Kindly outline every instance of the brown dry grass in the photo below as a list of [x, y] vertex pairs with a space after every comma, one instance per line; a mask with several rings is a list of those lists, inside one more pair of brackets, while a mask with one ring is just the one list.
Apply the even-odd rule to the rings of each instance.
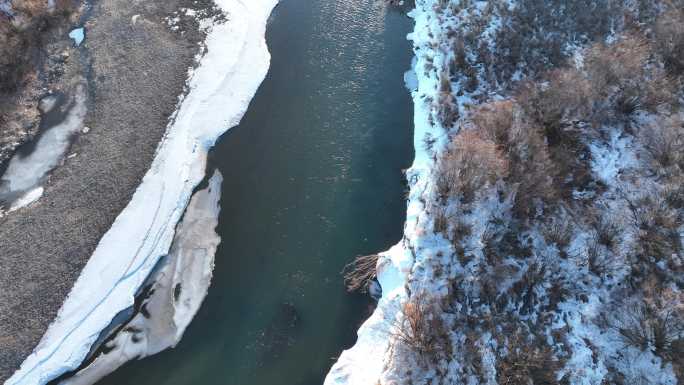
[[670, 72], [676, 75], [684, 74], [684, 10], [673, 8], [661, 16], [658, 20], [655, 27], [656, 37], [656, 44], [657, 50], [663, 59], [666, 66]]
[[[655, 354], [681, 368], [684, 358], [684, 294], [662, 286], [657, 277], [653, 276], [646, 280], [639, 293], [631, 293], [607, 306], [597, 321], [602, 326], [613, 330], [619, 334], [625, 343], [641, 350], [651, 349]], [[638, 299], [642, 294], [643, 300]]]
[[499, 178], [504, 176], [508, 167], [506, 160], [493, 141], [483, 138], [478, 132], [467, 130], [456, 136], [449, 150], [445, 152], [439, 160], [437, 166], [437, 185], [440, 195], [444, 198], [450, 197], [459, 199], [464, 202], [471, 202], [475, 197], [476, 192], [486, 186], [491, 185]]
[[497, 383], [501, 385], [527, 385], [532, 384], [549, 385], [560, 383], [556, 378], [556, 372], [563, 367], [563, 362], [555, 357], [553, 349], [544, 342], [542, 338], [534, 338], [525, 330], [518, 328], [500, 337], [506, 341], [505, 348], [498, 352], [495, 364], [496, 370]]
[[657, 161], [660, 166], [666, 169], [670, 168], [674, 166], [679, 167], [679, 172], [684, 169], [684, 122], [680, 116], [676, 116], [660, 117], [655, 121], [641, 127], [639, 131], [639, 135], [652, 157]]
[[78, 2], [73, 0], [56, 0], [55, 9], [50, 12], [47, 1], [35, 0], [16, 0], [11, 3], [15, 15], [11, 18], [0, 13], [0, 92], [12, 92], [22, 85], [25, 76], [33, 70], [36, 63], [34, 63], [36, 57], [40, 56], [42, 47], [45, 43], [45, 33], [56, 25], [63, 23], [76, 8]]
[[371, 255], [357, 257], [354, 261], [345, 266], [343, 272], [346, 289], [350, 292], [357, 291], [366, 292], [372, 280], [376, 278], [377, 274], [377, 264], [379, 257], [376, 253]]
[[423, 357], [433, 362], [446, 352], [449, 348], [450, 342], [443, 323], [439, 306], [430, 295], [424, 292], [414, 294], [402, 307], [399, 318], [396, 321], [393, 330], [393, 337], [402, 344]]

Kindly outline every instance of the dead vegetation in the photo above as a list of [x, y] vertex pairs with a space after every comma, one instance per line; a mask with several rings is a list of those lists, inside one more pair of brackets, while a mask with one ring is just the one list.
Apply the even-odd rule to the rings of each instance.
[[622, 293], [623, 297], [608, 305], [597, 321], [600, 325], [610, 329], [619, 334], [625, 344], [643, 351], [651, 350], [654, 354], [667, 361], [672, 362], [682, 370], [684, 363], [684, 297], [681, 292], [677, 292], [661, 285], [656, 277], [650, 277], [636, 293]]
[[29, 0], [16, 0], [11, 3], [11, 13], [0, 13], [0, 93], [12, 92], [20, 87], [26, 75], [35, 69], [39, 62], [46, 39], [46, 31], [65, 22], [75, 9], [77, 2], [70, 0], [55, 0], [54, 8], [50, 9], [47, 1]]
[[471, 202], [475, 197], [475, 193], [484, 187], [491, 185], [499, 178], [505, 175], [507, 167], [507, 163], [493, 141], [484, 138], [475, 131], [465, 131], [457, 136], [452, 143], [452, 147], [440, 158], [437, 167], [438, 178], [437, 185], [441, 198], [456, 198], [464, 202]]
[[541, 336], [537, 337], [528, 331], [518, 328], [513, 331], [509, 331], [506, 336], [501, 336], [504, 348], [499, 350], [496, 361], [496, 377], [498, 385], [545, 385], [558, 384], [559, 382], [556, 378], [557, 371], [563, 367], [563, 362], [557, 358], [555, 352], [544, 340]]
[[[592, 284], [625, 296], [626, 301], [613, 301], [604, 310], [603, 326], [616, 332], [629, 345], [653, 353], [674, 366], [679, 376], [683, 375], [684, 333], [682, 240], [680, 234], [684, 221], [684, 123], [681, 112], [684, 65], [684, 11], [675, 7], [661, 16], [647, 3], [635, 15], [626, 15], [618, 2], [565, 2], [554, 8], [544, 1], [521, 1], [520, 15], [506, 15], [495, 47], [502, 56], [487, 55], [488, 47], [473, 61], [473, 48], [479, 32], [457, 38], [448, 68], [453, 84], [448, 87], [441, 74], [441, 92], [452, 95], [457, 86], [470, 92], [464, 84], [479, 74], [495, 73], [499, 81], [508, 84], [513, 73], [523, 67], [534, 76], [511, 87], [508, 98], [478, 105], [459, 118], [459, 132], [453, 132], [447, 148], [436, 160], [434, 202], [428, 202], [436, 230], [452, 242], [455, 257], [465, 272], [450, 280], [447, 306], [456, 320], [451, 327], [466, 336], [463, 357], [467, 372], [479, 378], [487, 378], [481, 357], [486, 349], [480, 342], [489, 332], [496, 337], [499, 350], [495, 350], [496, 381], [500, 384], [556, 384], [570, 381], [557, 377], [567, 355], [557, 349], [567, 342], [554, 336], [555, 345], [548, 344], [544, 336], [535, 336], [532, 330], [550, 330], [562, 301], [588, 302]], [[640, 177], [653, 183], [643, 185], [643, 197], [635, 199], [639, 191], [621, 191], [593, 167], [594, 144], [607, 145], [613, 130], [634, 140], [640, 169], [628, 169], [616, 179], [641, 192]], [[513, 196], [509, 214], [492, 221], [480, 238], [480, 250], [470, 250], [474, 226], [466, 220], [486, 193], [502, 202]], [[414, 326], [426, 324], [416, 313], [429, 314], [434, 308], [419, 310], [422, 305], [411, 305], [403, 335], [415, 336]], [[569, 62], [564, 42], [595, 42], [584, 50], [582, 63]], [[640, 25], [604, 43], [610, 25]], [[418, 351], [435, 343], [403, 337]], [[578, 36], [561, 36], [568, 31], [584, 31]], [[644, 288], [654, 279], [659, 281], [657, 288]], [[525, 45], [534, 36], [549, 38]], [[587, 342], [596, 357], [600, 348]], [[623, 193], [628, 204], [615, 203]], [[528, 58], [540, 59], [538, 63], [527, 63]]]
[[643, 138], [643, 143], [655, 161], [666, 171], [670, 170], [673, 167], [677, 167], [680, 173], [684, 168], [684, 122], [680, 116], [674, 115], [675, 116], [660, 117], [646, 125], [640, 127], [638, 135]]
[[655, 39], [658, 51], [662, 57], [666, 67], [674, 76], [681, 76], [684, 72], [684, 24], [681, 23], [684, 18], [684, 10], [682, 10], [681, 4], [672, 3], [669, 11], [664, 13], [658, 20], [655, 27], [656, 38]]
[[440, 77], [440, 90], [437, 101], [437, 117], [444, 128], [450, 129], [459, 117], [459, 109], [454, 95], [453, 95], [451, 83], [449, 75], [446, 73], [442, 73]]
[[568, 2], [560, 0], [547, 1], [537, 0], [525, 0], [519, 1], [513, 11], [505, 5], [501, 5], [502, 27], [497, 33], [494, 40], [498, 50], [493, 57], [492, 66], [499, 82], [503, 84], [508, 83], [516, 71], [522, 71], [527, 75], [533, 76], [542, 72], [562, 65], [568, 58], [567, 44], [581, 45], [604, 38], [611, 32], [611, 27], [619, 26], [622, 22], [621, 18], [624, 13], [622, 2], [603, 0], [598, 1], [584, 0]]
[[377, 265], [379, 257], [376, 253], [370, 255], [357, 257], [354, 261], [345, 266], [343, 271], [345, 286], [349, 292], [358, 291], [363, 292], [367, 292], [370, 284], [377, 277]]
[[442, 311], [431, 295], [424, 292], [413, 294], [407, 302], [403, 304], [392, 328], [392, 337], [401, 344], [418, 354], [421, 358], [430, 362], [436, 361], [450, 350], [449, 338], [441, 317]]

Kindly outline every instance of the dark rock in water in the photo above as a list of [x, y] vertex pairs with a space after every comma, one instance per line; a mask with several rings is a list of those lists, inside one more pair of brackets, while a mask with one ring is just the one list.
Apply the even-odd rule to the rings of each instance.
[[368, 289], [368, 291], [370, 295], [374, 300], [378, 301], [382, 296], [382, 288], [377, 280], [374, 280], [370, 282]]

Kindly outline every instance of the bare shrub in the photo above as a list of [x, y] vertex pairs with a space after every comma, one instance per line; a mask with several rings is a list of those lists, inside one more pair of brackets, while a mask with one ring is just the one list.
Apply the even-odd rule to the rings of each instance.
[[432, 210], [433, 218], [433, 231], [436, 233], [446, 233], [449, 223], [449, 219], [447, 215], [446, 208], [442, 206], [438, 206]]
[[499, 7], [502, 18], [501, 26], [494, 37], [498, 55], [494, 55], [494, 64], [501, 83], [507, 82], [517, 70], [522, 70], [525, 74], [534, 76], [545, 70], [556, 67], [564, 63], [567, 58], [564, 48], [569, 44], [581, 44], [601, 40], [611, 32], [611, 26], [615, 25], [623, 15], [623, 3], [607, 0], [584, 0], [569, 2], [561, 0], [524, 0], [517, 3], [516, 7], [509, 9], [504, 1]]
[[343, 270], [345, 285], [349, 292], [356, 291], [366, 292], [368, 290], [370, 283], [377, 277], [377, 264], [379, 257], [376, 253], [370, 255], [357, 257], [354, 261], [345, 266]]
[[588, 49], [585, 59], [585, 68], [591, 83], [599, 96], [606, 96], [612, 93], [611, 87], [619, 86], [625, 82], [642, 79], [641, 75], [649, 55], [649, 49], [647, 41], [640, 37], [634, 36], [622, 38], [619, 42], [610, 45], [602, 44], [597, 44]]
[[479, 383], [486, 383], [485, 374], [484, 376], [482, 353], [478, 343], [479, 339], [479, 334], [472, 331], [468, 331], [464, 342], [460, 347], [458, 354], [463, 357], [466, 374], [467, 373], [477, 376]]
[[465, 46], [462, 37], [457, 36], [454, 43], [453, 48], [454, 57], [449, 66], [450, 70], [450, 75], [455, 77], [459, 75], [467, 72], [470, 67], [467, 58], [467, 54], [465, 50]]
[[563, 367], [563, 362], [556, 358], [552, 347], [547, 344], [541, 336], [536, 338], [525, 330], [519, 327], [512, 331], [508, 331], [506, 335], [501, 337], [506, 343], [497, 350], [497, 358], [495, 363], [497, 383], [503, 385], [558, 384], [555, 373]]
[[599, 277], [609, 276], [618, 270], [623, 267], [623, 265], [616, 254], [607, 249], [595, 238], [590, 240], [589, 240], [586, 246], [586, 257], [588, 270], [592, 273]]
[[451, 237], [452, 244], [457, 247], [460, 247], [464, 239], [472, 234], [472, 226], [468, 223], [461, 219], [457, 219], [452, 221]]
[[615, 331], [621, 336], [625, 344], [633, 346], [641, 350], [650, 350], [655, 354], [666, 360], [680, 360], [684, 353], [683, 347], [684, 335], [684, 295], [667, 288], [662, 288], [652, 278], [645, 286], [642, 300], [637, 299], [633, 294], [622, 299], [615, 301], [605, 309], [598, 320], [599, 324]]
[[549, 203], [554, 201], [558, 194], [553, 182], [555, 171], [549, 155], [548, 147], [541, 136], [537, 127], [529, 122], [518, 120], [511, 131], [507, 154], [509, 166], [509, 176], [507, 180], [509, 185], [513, 186], [516, 192], [513, 211], [517, 218], [533, 218], [537, 213], [538, 203]]
[[603, 215], [594, 221], [593, 225], [595, 232], [595, 238], [598, 243], [603, 245], [612, 250], [616, 245], [619, 240], [618, 238], [622, 231], [620, 225], [606, 215]]
[[519, 103], [527, 103], [528, 100], [521, 101], [513, 98], [513, 100], [490, 103], [476, 110], [472, 117], [472, 125], [480, 137], [496, 144], [508, 166], [507, 178], [505, 178], [512, 190], [516, 192], [514, 211], [519, 217], [528, 217], [534, 214], [538, 201], [551, 201], [556, 195], [556, 191], [553, 185], [553, 177], [555, 173], [547, 145], [541, 133], [543, 131], [535, 120], [528, 117]]
[[441, 312], [438, 305], [430, 295], [424, 292], [420, 292], [413, 295], [402, 307], [399, 316], [395, 321], [393, 329], [392, 336], [394, 338], [402, 344], [425, 358], [430, 358], [434, 359], [440, 356], [448, 348], [449, 342], [449, 338], [446, 332], [441, 316]]
[[450, 147], [438, 160], [436, 171], [438, 176], [437, 181], [438, 190], [443, 197], [453, 197], [458, 198], [465, 202], [471, 202], [474, 198], [477, 191], [487, 185], [491, 185], [499, 178], [505, 175], [507, 164], [501, 153], [497, 149], [494, 142], [484, 139], [471, 129], [458, 134]]
[[565, 122], [578, 115], [586, 114], [589, 108], [588, 104], [594, 99], [594, 89], [588, 79], [578, 71], [572, 68], [551, 71], [545, 78], [546, 83], [529, 82], [522, 85], [516, 96], [517, 101], [526, 115], [535, 122], [547, 139], [550, 146], [555, 146], [563, 142], [567, 135], [565, 129], [569, 125]]
[[594, 90], [595, 98], [593, 102], [593, 121], [595, 126], [607, 123], [615, 119], [623, 120], [632, 116], [636, 111], [647, 111], [655, 114], [660, 106], [677, 102], [672, 82], [668, 80], [664, 73], [654, 66], [647, 66], [651, 55], [652, 45], [640, 35], [629, 35], [611, 45], [599, 44], [594, 46], [588, 50], [585, 61], [586, 72]]
[[641, 260], [648, 265], [653, 258], [656, 261], [669, 261], [672, 255], [680, 253], [682, 250], [679, 232], [679, 228], [682, 224], [683, 219], [678, 211], [673, 209], [668, 206], [666, 200], [658, 196], [649, 196], [633, 201], [628, 200], [629, 206], [637, 232], [638, 240], [638, 248], [637, 252]]
[[440, 122], [444, 128], [449, 128], [459, 119], [459, 112], [458, 105], [452, 91], [450, 78], [448, 72], [442, 72], [440, 75], [440, 88], [436, 106], [437, 116]]
[[684, 209], [684, 175], [678, 174], [673, 177], [669, 178], [666, 182], [664, 193], [665, 202], [674, 209], [680, 210]]
[[680, 9], [673, 9], [660, 16], [655, 25], [657, 51], [662, 57], [667, 68], [673, 73], [677, 75], [684, 73], [684, 12]]
[[574, 231], [572, 221], [565, 216], [556, 215], [553, 216], [543, 225], [542, 232], [547, 242], [555, 244], [559, 250], [565, 249], [570, 243]]
[[544, 264], [536, 262], [529, 266], [527, 270], [522, 275], [520, 279], [511, 286], [508, 296], [510, 300], [518, 305], [519, 311], [521, 315], [531, 314], [535, 305], [539, 300], [534, 288], [543, 283], [548, 270]]
[[473, 124], [479, 131], [483, 137], [494, 142], [499, 146], [503, 147], [507, 146], [510, 141], [509, 137], [511, 129], [514, 123], [514, 103], [510, 100], [492, 102], [481, 106], [473, 113], [471, 119]]
[[684, 123], [681, 118], [675, 116], [671, 116], [666, 118], [659, 118], [654, 122], [641, 127], [639, 133], [642, 138], [646, 148], [654, 159], [663, 167], [668, 168], [675, 165], [679, 166], [680, 170], [684, 170]]

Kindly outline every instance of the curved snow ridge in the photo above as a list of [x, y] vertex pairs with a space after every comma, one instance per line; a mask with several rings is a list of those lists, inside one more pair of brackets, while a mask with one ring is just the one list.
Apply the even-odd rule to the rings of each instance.
[[213, 25], [205, 42], [207, 51], [188, 81], [189, 91], [169, 125], [150, 168], [130, 201], [101, 240], [51, 325], [39, 344], [5, 385], [41, 385], [77, 367], [83, 361], [99, 334], [110, 322], [115, 314], [133, 305], [134, 296], [161, 256], [167, 254], [174, 236], [175, 227], [181, 217], [195, 186], [204, 178], [207, 153], [221, 134], [239, 123], [258, 87], [265, 77], [270, 63], [270, 58], [265, 39], [266, 22], [278, 0], [216, 0], [216, 4], [227, 14], [228, 22]]
[[[382, 289], [382, 295], [375, 310], [369, 319], [365, 321], [358, 331], [358, 338], [354, 346], [343, 352], [326, 377], [323, 385], [365, 385], [378, 383], [387, 365], [393, 342], [393, 330], [396, 326], [400, 311], [409, 294], [406, 289], [415, 260], [414, 250], [431, 241], [431, 237], [426, 237], [426, 210], [423, 196], [431, 187], [431, 175], [434, 164], [434, 151], [445, 147], [447, 138], [443, 134], [444, 130], [437, 124], [430, 124], [430, 107], [425, 99], [425, 95], [434, 95], [437, 89], [438, 80], [421, 70], [427, 63], [427, 42], [431, 41], [430, 32], [431, 21], [429, 15], [435, 0], [417, 0], [415, 9], [408, 14], [415, 20], [414, 32], [408, 35], [408, 39], [413, 41], [416, 54], [412, 63], [413, 74], [403, 76], [412, 80], [406, 84], [411, 91], [414, 107], [414, 143], [415, 157], [411, 167], [406, 173], [410, 188], [403, 239], [399, 243], [380, 255], [377, 268], [377, 276]], [[432, 150], [425, 145], [427, 139], [434, 140]], [[440, 53], [431, 50], [430, 55], [434, 56]]]

